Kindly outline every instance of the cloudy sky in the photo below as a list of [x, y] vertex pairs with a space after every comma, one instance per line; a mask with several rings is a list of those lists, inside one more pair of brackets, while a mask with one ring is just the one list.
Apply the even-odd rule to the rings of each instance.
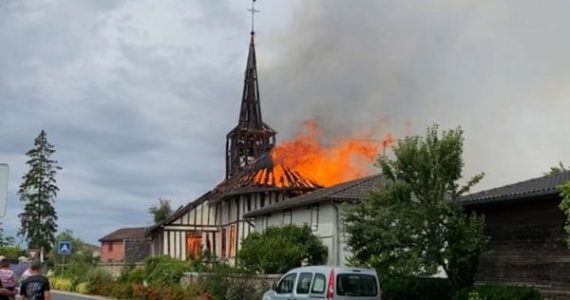
[[[161, 197], [170, 199], [177, 208], [210, 189], [223, 178], [225, 134], [237, 121], [249, 32], [248, 1], [160, 0], [4, 0], [0, 2], [0, 162], [10, 164], [11, 176], [7, 215], [1, 219], [8, 234], [15, 234], [19, 223], [17, 215], [22, 209], [15, 192], [26, 169], [24, 153], [31, 148], [35, 136], [44, 128], [57, 151], [54, 157], [64, 169], [57, 176], [60, 193], [56, 202], [60, 229], [69, 228], [90, 243], [119, 227], [151, 224], [147, 209]], [[570, 41], [567, 37], [569, 1], [538, 2], [529, 0], [497, 1], [352, 0], [259, 0], [256, 23], [263, 112], [266, 122], [279, 131], [280, 140], [292, 136], [303, 120], [318, 119], [329, 136], [358, 132], [361, 128], [374, 128], [400, 136], [424, 132], [426, 126], [436, 122], [447, 128], [462, 126], [465, 131], [466, 176], [484, 171], [487, 175], [478, 190], [539, 176], [558, 161], [570, 162], [570, 139], [566, 138], [570, 105]]]

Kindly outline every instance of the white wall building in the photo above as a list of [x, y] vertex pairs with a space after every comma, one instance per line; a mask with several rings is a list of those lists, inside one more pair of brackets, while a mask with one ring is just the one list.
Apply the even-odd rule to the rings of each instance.
[[245, 214], [245, 219], [250, 219], [255, 226], [255, 230], [260, 233], [270, 226], [279, 226], [292, 224], [299, 225], [309, 225], [315, 235], [319, 237], [328, 250], [327, 265], [346, 265], [346, 259], [351, 255], [346, 243], [346, 238], [342, 223], [342, 212], [349, 204], [365, 199], [372, 190], [379, 188], [382, 184], [382, 175], [374, 175], [317, 190], [313, 192], [286, 200]]

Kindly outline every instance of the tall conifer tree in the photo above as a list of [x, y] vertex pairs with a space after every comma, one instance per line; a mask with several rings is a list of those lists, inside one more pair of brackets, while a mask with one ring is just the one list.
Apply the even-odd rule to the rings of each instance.
[[43, 129], [34, 142], [34, 147], [25, 154], [30, 158], [26, 163], [29, 167], [29, 171], [23, 176], [19, 191], [20, 200], [24, 203], [24, 210], [19, 216], [21, 224], [18, 235], [23, 236], [26, 240], [30, 248], [41, 249], [46, 253], [50, 251], [55, 241], [55, 234], [57, 230], [57, 215], [53, 205], [59, 189], [56, 184], [56, 172], [62, 168], [57, 165], [57, 161], [50, 159], [51, 155], [55, 152], [54, 147], [47, 140], [47, 134]]

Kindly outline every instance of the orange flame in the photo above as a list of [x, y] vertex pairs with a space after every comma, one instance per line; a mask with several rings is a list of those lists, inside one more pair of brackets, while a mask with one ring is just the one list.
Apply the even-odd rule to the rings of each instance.
[[291, 140], [282, 143], [274, 148], [271, 153], [272, 158], [276, 164], [281, 164], [311, 178], [324, 186], [328, 186], [369, 175], [372, 171], [371, 166], [380, 150], [384, 150], [393, 144], [394, 140], [391, 134], [387, 134], [381, 141], [371, 139], [371, 134], [364, 134], [356, 138], [336, 138], [330, 145], [324, 146], [322, 140], [322, 133], [317, 123], [313, 121], [306, 121], [304, 125], [304, 130]]

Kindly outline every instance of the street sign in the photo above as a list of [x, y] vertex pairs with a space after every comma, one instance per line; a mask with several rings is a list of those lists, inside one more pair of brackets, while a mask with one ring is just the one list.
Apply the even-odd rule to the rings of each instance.
[[71, 243], [70, 241], [59, 241], [58, 244], [58, 253], [61, 255], [70, 255], [71, 253], [72, 248]]
[[37, 259], [39, 255], [40, 251], [39, 249], [28, 249], [28, 256], [32, 259]]
[[9, 176], [9, 166], [6, 164], [0, 163], [0, 216], [5, 216], [6, 212], [7, 200], [7, 195]]

